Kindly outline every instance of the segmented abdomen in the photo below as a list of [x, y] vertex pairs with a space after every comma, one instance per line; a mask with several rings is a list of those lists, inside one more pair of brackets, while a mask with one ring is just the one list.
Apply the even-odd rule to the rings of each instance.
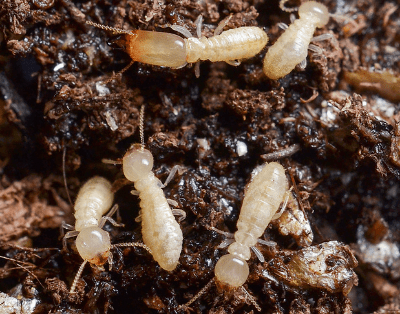
[[159, 263], [160, 267], [168, 271], [171, 271], [176, 268], [182, 248], [183, 236], [180, 227], [172, 213], [168, 203], [162, 190], [158, 185], [158, 180], [151, 171], [148, 178], [135, 182], [135, 187], [139, 192], [141, 211], [143, 242], [151, 249], [154, 259]]
[[100, 219], [111, 207], [114, 197], [114, 195], [111, 190], [112, 184], [103, 177], [95, 176], [89, 180], [81, 187], [74, 205], [76, 222], [75, 225], [75, 231], [81, 231], [83, 227], [93, 226], [97, 226]]
[[246, 190], [237, 225], [238, 230], [235, 234], [236, 241], [249, 246], [254, 246], [258, 239], [264, 232], [266, 228], [277, 211], [281, 203], [288, 188], [288, 183], [286, 177], [284, 168], [278, 163], [272, 162], [265, 165], [262, 170], [258, 173], [248, 185]]
[[296, 65], [303, 61], [307, 56], [307, 50], [316, 28], [314, 24], [307, 23], [303, 20], [297, 19], [289, 27], [268, 50], [264, 60], [263, 70], [267, 77], [274, 79], [280, 78], [288, 74], [294, 69]]
[[199, 60], [209, 60], [213, 62], [222, 61], [228, 61], [244, 59], [252, 57], [261, 51], [268, 41], [268, 36], [261, 28], [255, 27], [239, 27], [241, 28], [232, 29], [225, 31], [219, 35], [208, 38], [203, 37], [199, 39], [197, 38], [190, 38], [186, 39], [187, 55], [187, 63], [193, 63]]

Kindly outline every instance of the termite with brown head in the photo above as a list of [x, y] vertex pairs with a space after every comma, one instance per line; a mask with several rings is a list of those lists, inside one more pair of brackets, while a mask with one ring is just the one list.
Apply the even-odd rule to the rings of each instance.
[[[234, 235], [234, 241], [228, 248], [229, 254], [222, 256], [218, 261], [215, 267], [215, 279], [219, 282], [231, 288], [240, 288], [245, 292], [247, 296], [250, 296], [243, 286], [249, 275], [249, 268], [247, 262], [251, 256], [250, 247], [254, 250], [259, 258], [263, 261], [263, 256], [255, 247], [257, 242], [266, 243], [259, 239], [271, 221], [279, 216], [282, 213], [277, 213], [281, 203], [286, 203], [290, 193], [284, 168], [279, 163], [271, 162], [263, 165], [261, 169], [256, 168], [256, 172], [253, 176], [251, 182], [247, 185], [237, 225], [237, 230]], [[205, 289], [202, 289], [199, 293], [180, 308], [186, 308], [204, 293]], [[260, 312], [262, 310], [251, 296], [250, 299], [252, 303]], [[218, 231], [214, 228], [210, 229]], [[208, 288], [209, 284], [204, 288]]]
[[100, 268], [108, 261], [111, 269], [112, 265], [112, 256], [110, 253], [111, 248], [131, 246], [142, 247], [149, 251], [151, 250], [145, 245], [141, 243], [129, 243], [111, 244], [110, 236], [108, 232], [102, 229], [106, 221], [110, 221], [113, 225], [120, 226], [110, 217], [117, 211], [117, 204], [109, 211], [113, 202], [114, 196], [111, 183], [103, 177], [95, 176], [87, 181], [81, 188], [79, 192], [74, 206], [75, 212], [75, 228], [63, 223], [63, 227], [69, 229], [74, 229], [74, 231], [70, 231], [66, 233], [63, 239], [63, 244], [66, 248], [66, 239], [77, 236], [76, 241], [76, 247], [78, 252], [84, 261], [81, 265], [76, 275], [69, 293], [74, 293], [76, 285], [80, 277], [87, 262]]
[[[195, 21], [197, 28], [197, 38], [193, 36], [186, 28], [176, 25], [171, 26], [172, 29], [183, 34], [186, 38], [170, 33], [136, 30], [129, 31], [115, 28], [87, 21], [87, 24], [116, 33], [125, 34], [125, 39], [119, 42], [126, 50], [132, 59], [132, 62], [136, 61], [152, 65], [176, 68], [180, 68], [189, 63], [195, 63], [201, 60], [209, 60], [213, 62], [224, 61], [232, 65], [240, 65], [240, 60], [253, 57], [261, 51], [268, 41], [268, 36], [260, 27], [241, 27], [224, 31], [222, 30], [229, 20], [230, 16], [222, 21], [214, 31], [214, 36], [210, 38], [203, 37], [201, 34], [202, 20], [202, 15]], [[196, 70], [196, 76], [199, 77], [199, 70], [197, 65]]]
[[143, 124], [144, 106], [142, 106], [140, 117], [140, 128], [141, 144], [133, 144], [124, 155], [121, 162], [110, 162], [113, 163], [122, 163], [124, 175], [130, 181], [134, 182], [135, 190], [131, 193], [140, 197], [140, 215], [139, 219], [142, 224], [142, 231], [143, 241], [150, 249], [154, 258], [164, 270], [171, 271], [175, 269], [178, 263], [182, 247], [183, 237], [181, 229], [178, 223], [175, 219], [174, 214], [181, 216], [181, 219], [185, 218], [186, 214], [183, 210], [171, 209], [169, 204], [178, 205], [174, 200], [167, 200], [162, 189], [172, 178], [177, 171], [181, 172], [182, 166], [174, 166], [164, 184], [162, 184], [152, 171], [154, 158], [150, 151], [144, 148]]
[[[306, 64], [307, 50], [309, 49], [317, 53], [322, 54], [322, 49], [309, 43], [313, 41], [319, 41], [331, 38], [331, 34], [325, 34], [312, 38], [317, 27], [320, 28], [324, 26], [328, 23], [330, 15], [326, 6], [315, 1], [308, 1], [300, 5], [298, 9], [300, 18], [296, 20], [289, 26], [283, 23], [278, 24], [286, 30], [268, 50], [264, 59], [263, 70], [266, 76], [272, 79], [278, 79], [288, 74], [299, 64], [301, 68], [305, 68]], [[298, 8], [289, 9], [284, 6], [287, 0], [280, 0], [280, 8], [285, 11], [290, 12], [296, 11]]]

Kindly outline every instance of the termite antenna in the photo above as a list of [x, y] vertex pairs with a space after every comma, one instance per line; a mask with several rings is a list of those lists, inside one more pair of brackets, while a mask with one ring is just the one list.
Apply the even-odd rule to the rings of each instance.
[[115, 34], [125, 34], [132, 35], [134, 34], [130, 31], [125, 30], [108, 26], [97, 23], [87, 20], [85, 23], [98, 28], [101, 29], [113, 32]]
[[[111, 31], [115, 34], [125, 34], [131, 36], [131, 37], [136, 39], [137, 35], [134, 32], [117, 28], [112, 27], [100, 24], [90, 21], [86, 21], [86, 24], [99, 28], [104, 30]], [[106, 85], [116, 78], [118, 76], [120, 76], [131, 67], [134, 62], [134, 60], [132, 60], [128, 65], [116, 74], [114, 75], [102, 84]]]
[[215, 281], [215, 277], [213, 277], [196, 295], [186, 303], [183, 305], [179, 305], [178, 309], [187, 310], [190, 305], [194, 302], [207, 291], [210, 287]]
[[142, 105], [140, 112], [139, 121], [139, 129], [141, 142], [142, 148], [143, 149], [145, 145], [144, 144], [144, 115], [145, 105]]
[[73, 207], [73, 205], [69, 192], [67, 184], [66, 173], [66, 150], [67, 152], [66, 146], [64, 146], [62, 160], [63, 176], [64, 184], [66, 191], [69, 202], [72, 207]]
[[75, 289], [78, 281], [80, 277], [87, 262], [87, 260], [84, 260], [84, 261], [81, 265], [75, 277], [69, 293], [71, 294], [75, 292]]
[[143, 248], [151, 254], [152, 254], [152, 252], [150, 248], [146, 245], [143, 243], [136, 242], [132, 242], [130, 243], [121, 243], [112, 245], [112, 247], [139, 247]]
[[281, 0], [279, 4], [279, 6], [282, 11], [289, 12], [289, 13], [292, 12], [298, 11], [298, 7], [290, 8], [289, 8], [284, 5], [289, 1], [287, 0]]
[[261, 312], [261, 308], [258, 304], [255, 299], [244, 287], [245, 286], [241, 286], [241, 289], [245, 294], [248, 298], [249, 300], [252, 304], [257, 310], [257, 311]]

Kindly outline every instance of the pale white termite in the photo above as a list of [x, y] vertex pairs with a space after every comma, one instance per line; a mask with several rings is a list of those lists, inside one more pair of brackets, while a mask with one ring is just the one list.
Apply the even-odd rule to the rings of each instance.
[[[125, 39], [119, 42], [126, 50], [132, 60], [152, 65], [176, 68], [184, 67], [187, 63], [195, 63], [201, 60], [209, 60], [213, 62], [224, 61], [232, 65], [239, 65], [239, 60], [250, 58], [254, 56], [261, 51], [268, 41], [268, 36], [260, 27], [241, 27], [224, 31], [223, 30], [230, 17], [222, 20], [214, 32], [214, 36], [209, 38], [201, 36], [202, 19], [202, 15], [195, 21], [197, 28], [197, 38], [193, 36], [186, 28], [176, 25], [171, 26], [172, 29], [183, 34], [187, 38], [183, 38], [177, 35], [168, 33], [138, 30], [129, 31], [111, 27], [88, 21], [86, 22], [93, 26], [125, 35]], [[196, 67], [196, 76], [200, 75]]]
[[121, 161], [117, 161], [103, 160], [103, 162], [115, 164], [122, 164], [125, 177], [130, 181], [134, 182], [135, 190], [131, 193], [139, 196], [141, 200], [140, 205], [141, 209], [139, 219], [142, 224], [142, 231], [143, 241], [150, 250], [154, 258], [164, 270], [171, 271], [175, 269], [178, 263], [182, 247], [183, 237], [182, 232], [178, 223], [175, 219], [174, 214], [184, 218], [186, 215], [184, 211], [177, 209], [171, 210], [169, 204], [178, 205], [174, 200], [167, 200], [162, 189], [172, 178], [176, 172], [183, 169], [179, 166], [174, 166], [164, 184], [162, 184], [152, 171], [154, 158], [150, 151], [144, 148], [144, 106], [142, 106], [140, 113], [140, 119], [139, 126], [140, 130], [141, 144], [133, 144], [127, 151]]
[[243, 285], [247, 279], [249, 274], [249, 269], [246, 261], [250, 259], [251, 255], [250, 247], [254, 247], [277, 212], [280, 205], [289, 194], [288, 187], [288, 183], [283, 166], [275, 162], [271, 162], [264, 165], [260, 172], [256, 174], [246, 188], [245, 195], [237, 224], [237, 230], [234, 235], [235, 241], [228, 248], [228, 254], [220, 258], [215, 267], [215, 275], [217, 280], [232, 287], [239, 287]]
[[[263, 164], [261, 169], [256, 168], [255, 173], [246, 188], [242, 206], [237, 224], [237, 230], [234, 235], [235, 241], [228, 248], [229, 254], [222, 256], [218, 261], [215, 267], [215, 276], [216, 280], [233, 288], [241, 288], [250, 296], [242, 286], [246, 281], [249, 275], [249, 268], [246, 261], [250, 259], [251, 255], [250, 248], [253, 248], [257, 242], [264, 242], [259, 239], [271, 221], [279, 216], [278, 210], [282, 202], [286, 203], [289, 196], [288, 183], [283, 166], [275, 162]], [[210, 283], [198, 293], [198, 294], [182, 307], [186, 308], [200, 296], [210, 284]], [[261, 310], [252, 297], [249, 298], [259, 311]], [[262, 257], [261, 252], [258, 256]], [[214, 227], [210, 229], [216, 230]]]
[[[279, 23], [286, 30], [268, 50], [264, 59], [263, 70], [266, 76], [272, 79], [278, 79], [290, 73], [298, 63], [304, 69], [306, 65], [307, 50], [310, 49], [321, 54], [322, 49], [309, 43], [312, 41], [317, 41], [327, 39], [331, 37], [328, 33], [314, 38], [312, 37], [317, 27], [320, 28], [324, 26], [328, 23], [330, 15], [326, 6], [320, 3], [313, 1], [309, 1], [300, 5], [298, 10], [300, 18], [296, 20], [288, 27], [284, 23]], [[280, 5], [281, 9], [287, 11], [293, 11], [297, 9], [288, 9], [284, 7], [284, 3], [288, 0], [281, 0]]]
[[[149, 251], [149, 250], [143, 243], [123, 243], [111, 245], [110, 237], [108, 232], [102, 229], [107, 220], [115, 225], [119, 225], [110, 217], [117, 211], [117, 204], [110, 210], [114, 197], [111, 183], [103, 177], [95, 176], [87, 181], [81, 188], [79, 192], [74, 206], [75, 212], [75, 228], [63, 223], [63, 227], [69, 229], [76, 229], [66, 233], [63, 239], [64, 247], [66, 246], [66, 239], [76, 236], [76, 247], [79, 254], [84, 261], [81, 265], [76, 275], [69, 293], [73, 293], [79, 278], [87, 262], [93, 265], [100, 267], [108, 261], [111, 268], [112, 260], [112, 256], [110, 253], [111, 248], [119, 246], [137, 246], [142, 247]], [[109, 214], [105, 215], [108, 210]]]
[[182, 248], [183, 236], [180, 227], [175, 218], [162, 189], [162, 184], [152, 171], [153, 163], [153, 156], [150, 151], [146, 149], [140, 144], [133, 144], [124, 156], [122, 162], [124, 175], [129, 180], [133, 182], [140, 198], [142, 230], [143, 242], [149, 247], [152, 252], [153, 258], [159, 263], [160, 267], [168, 271], [174, 270], [177, 266]]

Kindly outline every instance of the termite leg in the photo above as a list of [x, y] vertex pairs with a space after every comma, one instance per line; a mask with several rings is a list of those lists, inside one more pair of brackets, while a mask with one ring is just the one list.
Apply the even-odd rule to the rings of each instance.
[[265, 261], [265, 259], [261, 252], [254, 246], [252, 246], [250, 247], [255, 254], [259, 260], [260, 262], [264, 263]]
[[122, 227], [126, 226], [122, 223], [117, 223], [113, 218], [105, 216], [104, 216], [100, 219], [99, 226], [101, 229], [104, 225], [106, 221], [110, 222], [113, 226], [118, 227]]
[[[75, 231], [73, 227], [70, 225], [66, 224], [64, 225], [66, 226], [62, 225], [63, 228], [71, 230], [70, 228], [71, 226], [73, 231], [70, 231], [68, 232], [64, 235], [62, 231], [63, 239], [62, 238], [63, 245], [63, 249], [66, 249], [67, 247], [67, 239], [69, 238], [76, 237], [79, 233], [79, 231]], [[69, 227], [67, 228], [64, 227], [67, 226]]]
[[230, 15], [221, 21], [220, 22], [217, 27], [214, 31], [214, 36], [216, 36], [221, 34], [224, 28], [228, 23], [232, 17], [233, 16], [231, 13]]
[[135, 218], [135, 222], [136, 222], [140, 223], [142, 220], [141, 216], [142, 218], [142, 210], [139, 210], [138, 216]]
[[181, 34], [187, 38], [190, 38], [194, 36], [190, 33], [190, 31], [189, 30], [182, 26], [178, 25], [170, 25], [170, 28], [175, 31]]
[[61, 225], [61, 230], [59, 231], [63, 234], [61, 235], [64, 236], [64, 229], [69, 230], [74, 230], [74, 226], [73, 226], [69, 224], [64, 221], [63, 221]]
[[73, 230], [75, 231], [70, 231], [65, 234], [64, 237], [65, 238], [69, 238], [77, 236], [79, 233], [79, 231], [77, 231]]
[[[178, 207], [179, 205], [176, 201], [171, 199], [167, 199], [168, 204], [175, 207]], [[179, 213], [176, 214], [179, 215]]]
[[323, 49], [315, 45], [311, 44], [308, 46], [308, 50], [309, 50], [317, 54], [322, 55], [323, 53]]
[[219, 249], [223, 249], [227, 247], [234, 242], [235, 242], [234, 238], [228, 238], [224, 240], [216, 247]]
[[196, 33], [198, 38], [201, 38], [202, 36], [201, 30], [202, 26], [203, 19], [202, 15], [199, 15], [195, 21], [194, 24], [195, 22], [196, 28]]
[[276, 25], [283, 30], [285, 30], [289, 28], [289, 26], [285, 23], [281, 22]]
[[228, 64], [234, 66], [238, 66], [242, 63], [241, 62], [240, 60], [226, 60], [228, 61], [224, 61]]
[[273, 241], [269, 241], [262, 239], [258, 239], [257, 242], [264, 245], [272, 247], [274, 247], [278, 244], [277, 243]]
[[272, 220], [278, 219], [282, 214], [286, 208], [291, 192], [292, 188], [289, 189], [289, 190], [285, 192], [285, 198], [280, 211], [276, 213], [275, 214], [272, 218]]
[[299, 64], [299, 67], [304, 70], [306, 68], [307, 64], [307, 59], [302, 60]]
[[123, 227], [124, 225], [125, 224], [118, 223], [113, 219], [111, 217], [118, 209], [119, 208], [117, 204], [111, 208], [111, 209], [105, 216], [101, 217], [100, 221], [99, 222], [99, 228], [103, 228], [103, 227], [107, 220], [108, 221], [112, 224], [117, 227]]
[[234, 234], [232, 233], [223, 231], [211, 226], [206, 225], [208, 226], [205, 227], [209, 230], [214, 231], [229, 238], [233, 238], [234, 236]]
[[163, 184], [163, 187], [167, 186], [168, 184], [173, 178], [178, 171], [178, 175], [182, 175], [186, 170], [184, 167], [177, 165], [175, 165], [171, 170], [167, 178]]
[[194, 71], [195, 69], [195, 74], [196, 78], [199, 78], [200, 76], [200, 61], [198, 61], [195, 63], [195, 67]]
[[316, 42], [320, 41], [329, 40], [334, 38], [333, 34], [327, 33], [325, 34], [321, 34], [323, 35], [316, 36], [311, 39], [311, 42]]
[[[184, 210], [176, 208], [175, 208], [171, 210], [173, 215], [178, 217], [178, 220], [179, 222], [185, 219], [186, 217], [186, 212]], [[175, 200], [174, 202], [176, 203]], [[168, 199], [167, 200], [168, 202]]]
[[104, 217], [112, 217], [119, 209], [119, 207], [116, 203]]

